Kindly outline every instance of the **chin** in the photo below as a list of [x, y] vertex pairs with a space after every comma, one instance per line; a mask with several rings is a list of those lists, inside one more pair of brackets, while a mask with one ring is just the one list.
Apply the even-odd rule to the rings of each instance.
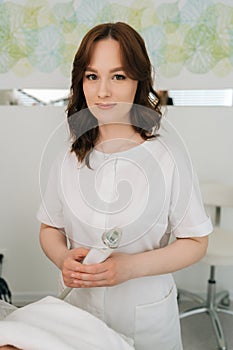
[[100, 106], [95, 105], [89, 108], [91, 112], [98, 121], [100, 124], [121, 123], [130, 123], [130, 112], [132, 105], [132, 103], [118, 103], [116, 104], [110, 104], [103, 107], [98, 107]]

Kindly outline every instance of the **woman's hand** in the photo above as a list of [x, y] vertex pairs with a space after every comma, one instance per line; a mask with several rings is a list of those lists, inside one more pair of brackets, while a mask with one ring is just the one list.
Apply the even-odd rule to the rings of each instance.
[[81, 263], [89, 251], [88, 249], [82, 248], [77, 248], [69, 250], [68, 250], [63, 261], [62, 267], [61, 269], [64, 282], [66, 286], [73, 288], [77, 287], [77, 286], [74, 282], [74, 276], [75, 272], [80, 270]]
[[[65, 268], [65, 276], [66, 280], [64, 279], [65, 284], [71, 287], [76, 288], [85, 288], [107, 286], [112, 286], [126, 281], [133, 278], [133, 273], [134, 269], [133, 262], [133, 255], [126, 254], [120, 253], [114, 253], [102, 263], [89, 265], [79, 263], [76, 261], [71, 262], [69, 257], [66, 259], [66, 263], [73, 268]], [[83, 251], [82, 257], [79, 261], [83, 259], [87, 251], [86, 249], [81, 248]], [[78, 249], [74, 249], [77, 251]]]

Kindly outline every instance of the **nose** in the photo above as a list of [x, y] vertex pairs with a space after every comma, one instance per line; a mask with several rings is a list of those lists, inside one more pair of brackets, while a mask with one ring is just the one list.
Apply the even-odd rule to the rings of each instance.
[[111, 92], [110, 83], [105, 79], [101, 79], [103, 80], [100, 80], [98, 92], [98, 97], [101, 98], [109, 97], [111, 96]]

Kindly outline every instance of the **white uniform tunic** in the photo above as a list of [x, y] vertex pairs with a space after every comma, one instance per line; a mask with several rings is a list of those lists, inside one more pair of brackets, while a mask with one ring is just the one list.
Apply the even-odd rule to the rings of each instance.
[[[84, 165], [79, 164], [75, 154], [68, 151], [57, 159], [52, 166], [45, 195], [38, 213], [39, 221], [55, 227], [64, 229], [72, 247], [102, 248], [104, 245], [101, 238], [103, 232], [114, 227], [120, 227], [123, 233], [120, 246], [116, 251], [132, 254], [160, 248], [168, 244], [171, 233], [177, 237], [192, 237], [208, 235], [212, 230], [212, 225], [204, 210], [197, 180], [192, 168], [190, 160], [184, 149], [169, 141], [165, 134], [154, 140], [149, 140], [128, 150], [106, 156], [101, 152], [94, 149], [90, 156], [90, 163], [91, 169]], [[151, 276], [134, 279], [112, 287], [87, 288], [76, 289], [72, 291], [69, 297], [69, 302], [97, 316], [118, 332], [122, 333], [134, 340], [136, 350], [182, 350], [178, 310], [176, 299], [176, 289], [171, 273], [158, 276]]]

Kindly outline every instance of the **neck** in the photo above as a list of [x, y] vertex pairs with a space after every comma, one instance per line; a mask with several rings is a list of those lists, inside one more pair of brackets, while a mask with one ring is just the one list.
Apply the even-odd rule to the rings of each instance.
[[100, 132], [98, 140], [96, 144], [96, 149], [102, 151], [103, 153], [110, 154], [117, 152], [126, 150], [140, 144], [144, 141], [138, 133], [134, 129], [131, 124], [107, 124], [99, 126], [99, 130]]
[[112, 123], [110, 124], [106, 124], [99, 126], [99, 135], [98, 142], [103, 142], [109, 140], [121, 138], [125, 138], [126, 139], [132, 136], [132, 134], [136, 133], [133, 128], [130, 124]]

